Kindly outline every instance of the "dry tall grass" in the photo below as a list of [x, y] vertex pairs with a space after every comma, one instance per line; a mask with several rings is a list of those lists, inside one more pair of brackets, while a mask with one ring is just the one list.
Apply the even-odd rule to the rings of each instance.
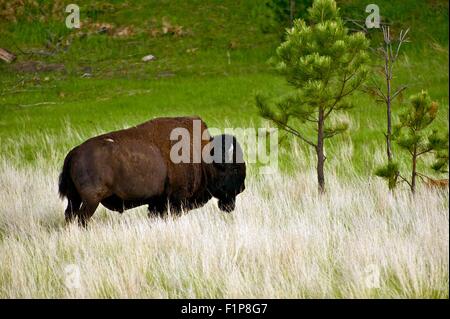
[[338, 178], [329, 171], [327, 177], [328, 192], [322, 196], [317, 195], [314, 171], [301, 169], [294, 177], [280, 174], [249, 178], [245, 192], [238, 197], [236, 210], [230, 214], [220, 212], [213, 200], [204, 207], [174, 219], [147, 219], [145, 207], [126, 212], [122, 215], [102, 209], [95, 214], [89, 228], [85, 230], [73, 225], [67, 228], [63, 221], [64, 203], [57, 197], [57, 176], [59, 168], [39, 161], [35, 167], [18, 167], [4, 157], [0, 162], [0, 298], [41, 297], [124, 297], [201, 298], [206, 297], [317, 298], [413, 297], [448, 298], [449, 231], [448, 192], [439, 192], [423, 189], [413, 198], [407, 190], [399, 190], [394, 196], [388, 192], [384, 183], [376, 178], [365, 180], [358, 177]]

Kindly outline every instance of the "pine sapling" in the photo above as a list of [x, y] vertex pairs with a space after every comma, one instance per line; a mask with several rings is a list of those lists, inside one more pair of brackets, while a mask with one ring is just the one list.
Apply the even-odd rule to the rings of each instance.
[[[369, 42], [361, 32], [350, 34], [339, 14], [335, 1], [331, 0], [315, 0], [312, 6], [308, 11], [308, 18], [309, 24], [302, 20], [295, 20], [293, 28], [287, 31], [286, 41], [277, 48], [277, 68], [286, 78], [292, 90], [272, 104], [267, 98], [257, 95], [256, 102], [261, 116], [273, 122], [280, 128], [300, 139], [301, 141], [314, 148], [317, 158], [317, 172], [318, 186], [320, 193], [325, 190], [324, 164], [325, 160], [325, 141], [345, 131], [348, 127], [347, 123], [330, 124], [329, 119], [334, 112], [347, 109], [352, 106], [348, 98], [359, 88], [365, 79], [367, 74], [368, 52]], [[304, 132], [312, 129], [316, 136], [309, 136]]]
[[[423, 156], [434, 153], [435, 157], [435, 161], [432, 166], [435, 171], [440, 172], [444, 172], [448, 162], [448, 132], [445, 134], [441, 134], [436, 130], [430, 130], [430, 126], [435, 119], [438, 111], [438, 103], [431, 100], [427, 92], [423, 91], [415, 95], [410, 98], [410, 106], [405, 112], [400, 115], [399, 123], [394, 127], [393, 139], [400, 148], [408, 153], [411, 160], [411, 171], [408, 178], [397, 171], [398, 178], [407, 183], [413, 193], [415, 193], [417, 186], [417, 178], [430, 178], [424, 174], [417, 171], [418, 167], [419, 161]], [[390, 178], [393, 171], [398, 170], [398, 166], [393, 161], [377, 171], [377, 175], [387, 178]], [[394, 168], [387, 166], [395, 164]]]

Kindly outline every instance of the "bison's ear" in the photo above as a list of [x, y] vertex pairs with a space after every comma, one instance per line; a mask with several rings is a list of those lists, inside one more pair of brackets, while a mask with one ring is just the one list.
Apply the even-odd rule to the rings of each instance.
[[214, 137], [213, 142], [213, 147], [211, 150], [211, 157], [212, 155], [214, 165], [219, 168], [224, 169], [226, 164], [235, 162], [236, 158], [236, 141], [235, 136], [223, 134], [225, 135], [219, 135]]

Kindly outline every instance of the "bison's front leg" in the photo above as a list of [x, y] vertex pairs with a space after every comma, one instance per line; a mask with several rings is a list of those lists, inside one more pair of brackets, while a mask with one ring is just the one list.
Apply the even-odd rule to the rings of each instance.
[[159, 198], [157, 199], [153, 199], [148, 205], [148, 217], [163, 216], [167, 213], [167, 202], [165, 199]]

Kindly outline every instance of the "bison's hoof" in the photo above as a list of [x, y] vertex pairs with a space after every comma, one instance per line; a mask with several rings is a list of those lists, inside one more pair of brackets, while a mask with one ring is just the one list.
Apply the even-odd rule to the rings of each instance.
[[219, 200], [218, 203], [218, 205], [219, 209], [225, 212], [232, 212], [235, 208], [235, 201], [233, 200], [227, 201], [223, 200]]

